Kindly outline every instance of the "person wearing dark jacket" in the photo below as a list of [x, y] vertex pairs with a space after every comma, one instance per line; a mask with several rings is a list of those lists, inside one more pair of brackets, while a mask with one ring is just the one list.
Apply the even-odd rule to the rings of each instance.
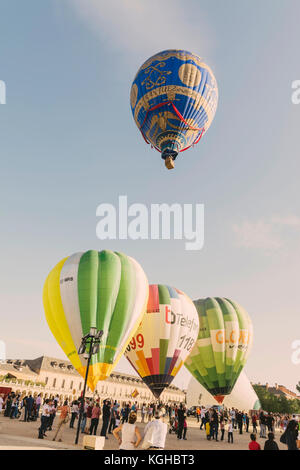
[[218, 441], [218, 434], [219, 420], [218, 415], [215, 409], [214, 408], [213, 413], [211, 419], [211, 437], [213, 440], [215, 439], [217, 443]]
[[177, 410], [178, 426], [178, 433], [177, 435], [178, 439], [182, 439], [182, 435], [184, 427], [185, 411], [185, 410], [182, 403], [181, 402], [179, 409]]
[[109, 438], [106, 435], [109, 424], [110, 417], [111, 413], [111, 405], [109, 401], [105, 400], [103, 405], [102, 414], [103, 423], [102, 425], [101, 434], [99, 434], [107, 439]]
[[248, 434], [249, 430], [249, 424], [250, 420], [248, 415], [246, 412], [245, 419], [246, 427], [246, 431]]
[[34, 400], [31, 394], [30, 394], [26, 401], [25, 408], [25, 421], [29, 422], [32, 414], [33, 404], [34, 404]]
[[298, 426], [298, 424], [296, 420], [291, 420], [288, 424], [286, 431], [286, 443], [288, 447], [288, 450], [299, 450], [297, 446]]
[[274, 433], [270, 432], [269, 434], [268, 432], [268, 440], [265, 441], [264, 450], [270, 451], [275, 450], [279, 450], [279, 448], [277, 444], [274, 439], [275, 439]]
[[238, 425], [239, 430], [239, 434], [243, 434], [242, 430], [243, 426], [243, 414], [240, 412], [238, 412], [236, 416], [236, 420]]

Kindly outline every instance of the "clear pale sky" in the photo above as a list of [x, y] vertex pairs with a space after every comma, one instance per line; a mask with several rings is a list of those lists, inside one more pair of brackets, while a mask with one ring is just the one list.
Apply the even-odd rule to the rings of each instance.
[[[300, 107], [291, 103], [291, 82], [300, 78], [299, 50], [300, 36], [299, 22], [300, 0], [209, 0], [142, 0], [42, 0], [0, 0], [0, 77], [7, 85], [7, 105], [0, 105], [1, 199], [0, 338], [7, 343], [7, 357], [33, 358], [43, 354], [64, 357], [49, 330], [44, 317], [42, 302], [42, 287], [47, 274], [60, 259], [77, 251], [106, 248], [126, 252], [141, 263], [151, 283], [167, 283], [183, 290], [194, 299], [209, 296], [224, 296], [234, 299], [247, 309], [253, 320], [255, 332], [253, 349], [246, 368], [247, 375], [254, 381], [285, 384], [293, 389], [300, 378], [300, 367], [291, 363], [291, 343], [300, 336], [299, 272], [300, 256], [299, 139]], [[131, 81], [142, 62], [154, 53], [169, 48], [188, 49], [200, 55], [213, 69], [219, 84], [220, 99], [215, 121], [198, 147], [178, 158], [175, 171], [167, 173], [158, 154], [145, 145], [132, 119], [129, 103]], [[205, 203], [205, 245], [202, 251], [186, 252], [183, 241], [99, 241], [96, 237], [96, 207], [102, 202], [117, 204], [118, 195], [127, 195], [130, 203]], [[175, 382], [181, 386], [188, 375], [182, 372]], [[128, 372], [130, 368], [123, 360], [119, 366]]]

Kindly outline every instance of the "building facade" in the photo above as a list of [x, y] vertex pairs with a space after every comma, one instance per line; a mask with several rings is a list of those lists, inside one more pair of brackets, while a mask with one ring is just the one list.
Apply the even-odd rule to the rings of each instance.
[[[70, 401], [78, 398], [83, 391], [84, 381], [70, 362], [60, 359], [43, 356], [36, 359], [30, 360], [7, 360], [0, 364], [0, 387], [8, 387], [23, 396], [30, 394], [33, 396], [40, 394], [43, 398], [47, 398], [58, 395], [62, 401], [66, 399]], [[86, 395], [90, 397], [94, 396], [95, 398], [116, 400], [122, 404], [129, 401], [138, 403], [139, 405], [143, 403], [150, 403], [156, 401], [152, 393], [139, 377], [119, 372], [114, 372], [107, 380], [98, 382], [97, 387], [94, 393], [88, 388]], [[165, 403], [177, 402], [178, 403], [187, 401], [185, 393], [176, 387], [171, 385], [161, 395], [160, 400]]]

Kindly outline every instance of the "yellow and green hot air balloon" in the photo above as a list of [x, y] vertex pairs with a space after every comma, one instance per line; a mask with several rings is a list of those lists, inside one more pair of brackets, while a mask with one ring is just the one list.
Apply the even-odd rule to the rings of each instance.
[[44, 286], [43, 299], [47, 322], [54, 336], [69, 359], [83, 378], [86, 374], [86, 362], [77, 352], [83, 336], [89, 333], [91, 326], [103, 331], [99, 354], [93, 355], [89, 371], [88, 382], [89, 387], [94, 390], [98, 381], [106, 379], [115, 367], [136, 330], [146, 310], [148, 295], [148, 283], [145, 273], [139, 264], [132, 258], [123, 254], [105, 250], [100, 252], [92, 250], [84, 253], [76, 253], [58, 263], [48, 276]]
[[184, 363], [187, 368], [198, 381], [203, 386], [210, 392], [219, 403], [223, 402], [224, 396], [230, 394], [247, 360], [252, 345], [253, 329], [251, 320], [247, 312], [240, 306], [231, 300], [223, 298], [207, 298], [194, 301], [199, 317], [199, 332], [198, 339], [190, 355]]

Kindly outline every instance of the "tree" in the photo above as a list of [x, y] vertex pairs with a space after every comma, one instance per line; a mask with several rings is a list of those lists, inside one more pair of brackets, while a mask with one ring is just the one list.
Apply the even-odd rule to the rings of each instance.
[[254, 385], [254, 389], [257, 394], [261, 404], [263, 410], [269, 412], [285, 414], [300, 414], [300, 400], [296, 399], [292, 400], [287, 399], [286, 396], [282, 395], [278, 397], [274, 394], [270, 393], [266, 388], [262, 386]]

